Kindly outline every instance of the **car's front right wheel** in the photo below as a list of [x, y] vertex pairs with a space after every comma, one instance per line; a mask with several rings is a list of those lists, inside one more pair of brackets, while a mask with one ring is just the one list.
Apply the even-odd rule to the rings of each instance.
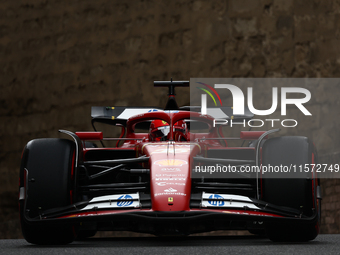
[[42, 211], [54, 208], [67, 206], [71, 204], [72, 196], [71, 198], [72, 185], [71, 176], [74, 170], [75, 149], [75, 145], [72, 141], [64, 139], [38, 139], [30, 141], [26, 146], [23, 153], [20, 171], [20, 199], [19, 197], [21, 227], [24, 238], [29, 242], [35, 244], [66, 244], [72, 242], [75, 238], [75, 226], [67, 224], [52, 224], [48, 222], [32, 222], [32, 220], [39, 220]]

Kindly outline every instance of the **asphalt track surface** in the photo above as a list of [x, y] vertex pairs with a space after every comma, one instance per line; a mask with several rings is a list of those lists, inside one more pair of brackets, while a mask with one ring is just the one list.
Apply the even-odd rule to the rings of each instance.
[[0, 254], [47, 254], [51, 255], [58, 254], [118, 254], [122, 255], [127, 254], [149, 254], [153, 255], [158, 254], [184, 254], [188, 255], [225, 254], [297, 254], [340, 254], [340, 235], [319, 235], [315, 240], [307, 243], [274, 243], [266, 239], [253, 236], [201, 236], [181, 238], [156, 238], [152, 237], [132, 238], [92, 238], [85, 241], [76, 241], [69, 245], [57, 246], [39, 246], [28, 244], [24, 239], [4, 239], [0, 240]]

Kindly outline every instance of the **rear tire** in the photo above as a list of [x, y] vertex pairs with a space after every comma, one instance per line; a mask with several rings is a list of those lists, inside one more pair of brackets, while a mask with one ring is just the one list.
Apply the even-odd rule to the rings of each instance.
[[[71, 175], [74, 168], [75, 145], [72, 141], [64, 139], [37, 139], [29, 142], [24, 149], [20, 171], [20, 187], [26, 187], [26, 196], [20, 200], [20, 217], [23, 236], [29, 242], [35, 244], [66, 244], [72, 242], [75, 237], [75, 233], [74, 226], [68, 224], [64, 225], [47, 223], [39, 224], [29, 222], [26, 217], [33, 219], [38, 219], [41, 212], [50, 209], [70, 205], [72, 200], [71, 195], [72, 186]], [[25, 176], [25, 169], [27, 169], [27, 176]], [[26, 185], [23, 181], [26, 180]]]
[[[267, 236], [273, 241], [278, 241], [303, 242], [315, 239], [319, 232], [319, 228], [321, 207], [321, 201], [316, 200], [316, 188], [319, 184], [317, 178], [309, 171], [300, 173], [299, 169], [295, 172], [293, 178], [277, 178], [277, 173], [266, 173], [262, 181], [262, 199], [267, 202], [275, 205], [297, 209], [305, 216], [311, 217], [316, 210], [317, 214], [315, 222], [277, 223], [267, 223], [265, 226]], [[317, 155], [313, 144], [305, 137], [280, 137], [267, 140], [264, 144], [262, 150], [262, 166], [296, 166], [297, 168], [301, 165], [310, 164], [317, 162]]]

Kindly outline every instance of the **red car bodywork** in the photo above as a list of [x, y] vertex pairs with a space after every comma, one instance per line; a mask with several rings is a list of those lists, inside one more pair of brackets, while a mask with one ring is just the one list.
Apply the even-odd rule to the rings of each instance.
[[[317, 178], [313, 176], [313, 189], [312, 194], [314, 213], [303, 217], [300, 211], [269, 204], [262, 200], [263, 190], [261, 174], [250, 176], [244, 179], [230, 178], [208, 181], [203, 176], [199, 178], [192, 175], [195, 166], [215, 161], [219, 163], [225, 161], [238, 166], [243, 164], [260, 165], [262, 158], [260, 143], [270, 135], [271, 131], [242, 131], [237, 139], [258, 141], [256, 146], [240, 147], [230, 147], [219, 125], [214, 128], [214, 117], [195, 111], [179, 109], [174, 102], [174, 96], [170, 93], [169, 100], [165, 110], [140, 108], [136, 114], [125, 113], [125, 108], [119, 109], [112, 107], [96, 108], [92, 123], [96, 121], [122, 127], [120, 138], [105, 138], [102, 132], [77, 132], [61, 131], [73, 137], [77, 149], [73, 158], [71, 178], [74, 183], [71, 193], [71, 206], [43, 212], [37, 218], [29, 218], [26, 214], [24, 220], [31, 224], [58, 223], [65, 222], [72, 224], [81, 222], [84, 229], [96, 230], [127, 230], [150, 233], [158, 235], [184, 235], [200, 232], [223, 229], [233, 229], [264, 230], [262, 222], [307, 222], [318, 228], [319, 220], [319, 201], [316, 196]], [[144, 133], [135, 132], [139, 124], [149, 127], [151, 120], [163, 120], [169, 124], [170, 128], [166, 141], [151, 141], [147, 127]], [[188, 124], [199, 122], [204, 124], [207, 129], [203, 132], [193, 132], [189, 127], [183, 140], [176, 140], [176, 132], [173, 127], [177, 121], [184, 121]], [[101, 141], [116, 140], [116, 147], [88, 147], [86, 141]], [[23, 181], [25, 186], [20, 189], [22, 201], [26, 202], [27, 182]], [[119, 110], [119, 115], [112, 115]], [[124, 120], [123, 116], [130, 116]]]

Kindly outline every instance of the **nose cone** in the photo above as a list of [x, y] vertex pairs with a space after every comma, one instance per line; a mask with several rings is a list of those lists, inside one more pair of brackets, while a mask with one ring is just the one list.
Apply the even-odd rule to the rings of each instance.
[[192, 150], [192, 145], [189, 143], [175, 143], [170, 145], [167, 143], [161, 143], [157, 144], [147, 145], [144, 148], [146, 154], [150, 156], [150, 172], [151, 184], [150, 191], [151, 189], [152, 209], [155, 211], [184, 211], [189, 209], [191, 190], [190, 165], [190, 157]]
[[152, 166], [151, 171], [151, 187], [152, 209], [156, 211], [182, 211], [189, 210], [189, 206], [191, 189], [191, 183], [189, 167], [189, 154], [183, 154], [179, 155], [173, 154], [161, 159], [156, 156], [151, 156], [151, 162]]

